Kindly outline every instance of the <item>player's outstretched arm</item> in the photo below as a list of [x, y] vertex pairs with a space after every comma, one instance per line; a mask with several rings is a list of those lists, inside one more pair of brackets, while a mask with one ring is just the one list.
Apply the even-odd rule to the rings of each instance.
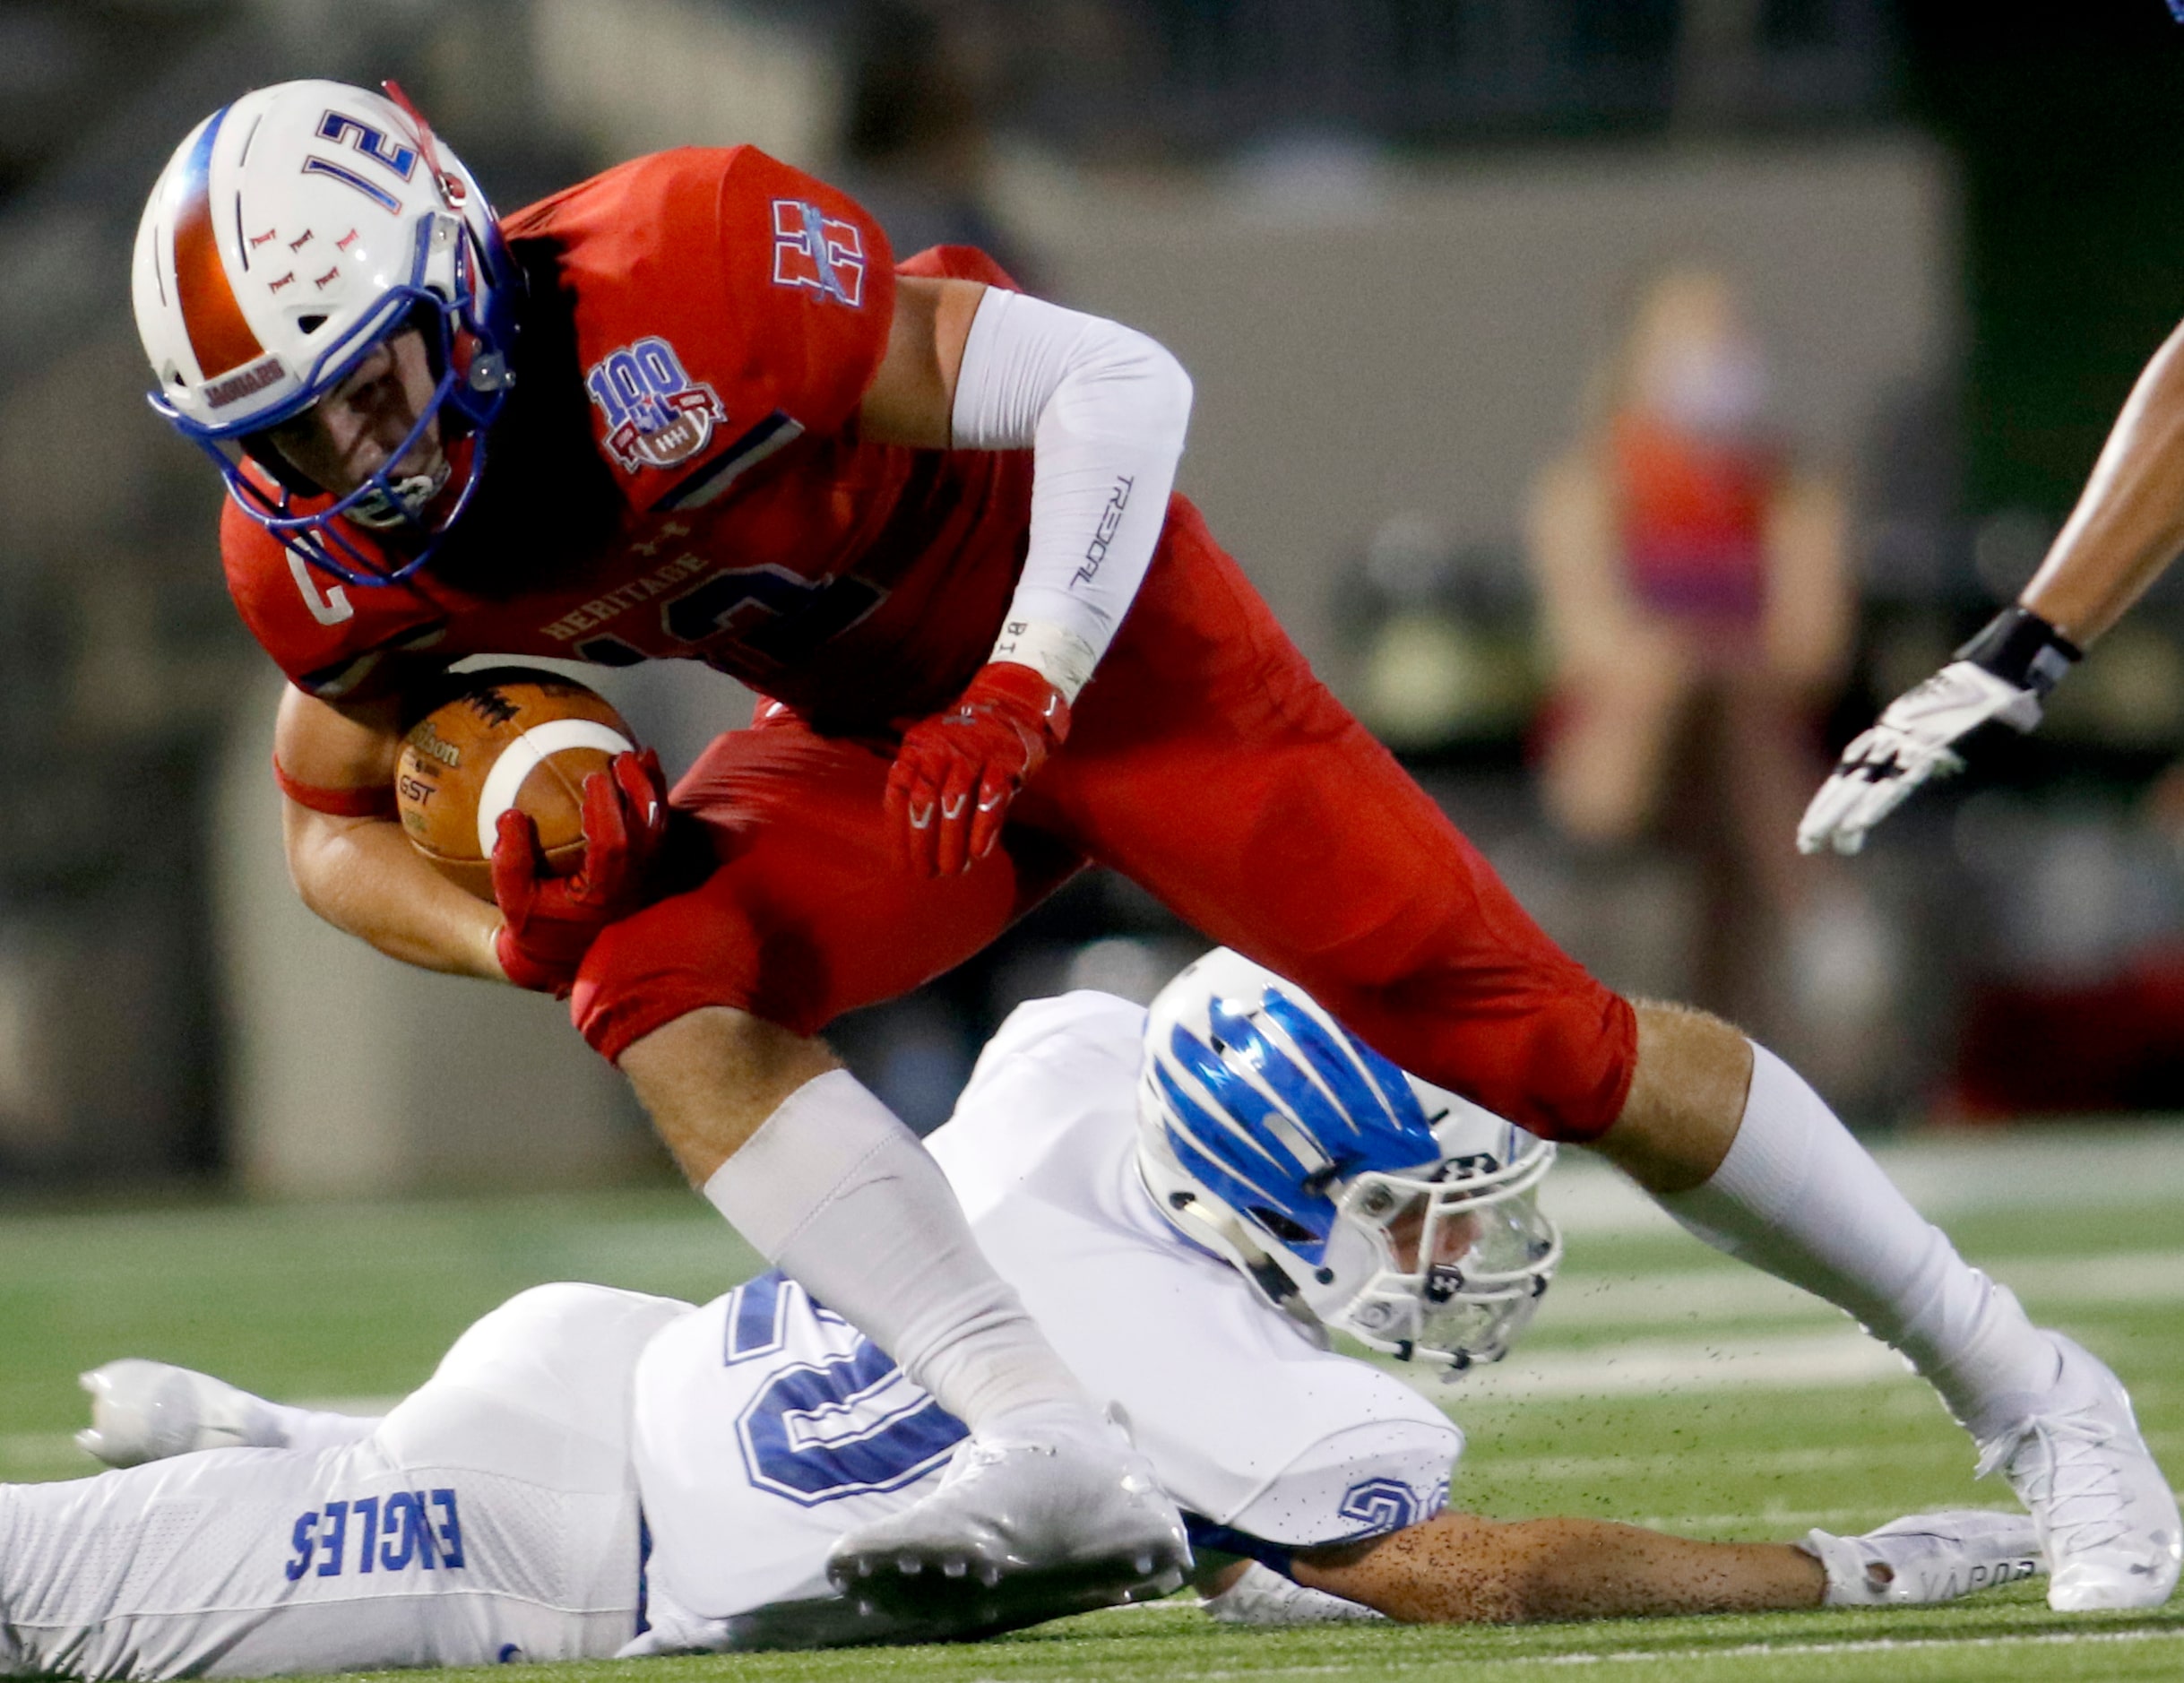
[[1854, 739], [1800, 823], [1797, 842], [1802, 851], [1858, 852], [1869, 831], [1928, 779], [1962, 768], [1955, 747], [1974, 730], [1994, 720], [2027, 732], [2038, 724], [2046, 694], [2090, 644], [2114, 624], [2184, 547], [2184, 327], [2177, 329], [2153, 357], [2126, 402], [2073, 514], [2016, 606], [2007, 610], [1941, 671], [1891, 704], [1873, 728]]
[[445, 972], [504, 980], [493, 945], [503, 919], [496, 907], [468, 894], [437, 873], [410, 842], [393, 815], [391, 794], [401, 739], [399, 701], [391, 699], [346, 707], [322, 701], [291, 686], [283, 695], [276, 729], [275, 762], [284, 784], [284, 842], [290, 874], [304, 902], [323, 919], [402, 962]]
[[1291, 1575], [1297, 1583], [1375, 1609], [1402, 1622], [1514, 1622], [1798, 1609], [1821, 1606], [1827, 1587], [1824, 1568], [1811, 1555], [1790, 1545], [1706, 1543], [1604, 1521], [1558, 1518], [1503, 1522], [1446, 1511], [1425, 1523], [1367, 1541], [1297, 1555]]
[[2051, 624], [2081, 647], [2088, 647], [2115, 624], [2184, 547], [2184, 326], [2180, 326], [2156, 352], [2133, 388], [2071, 516], [2020, 599], [2020, 606]]
[[1790, 1610], [1817, 1607], [1931, 1604], [2037, 1575], [2047, 1570], [2037, 1529], [2026, 1515], [1964, 1509], [1906, 1517], [1860, 1536], [1841, 1537], [1816, 1531], [1796, 1545], [1705, 1542], [1610, 1522], [1565, 1517], [1504, 1523], [1446, 1511], [1419, 1525], [1356, 1544], [1298, 1554], [1291, 1573], [1297, 1583], [1408, 1622], [1511, 1622]]

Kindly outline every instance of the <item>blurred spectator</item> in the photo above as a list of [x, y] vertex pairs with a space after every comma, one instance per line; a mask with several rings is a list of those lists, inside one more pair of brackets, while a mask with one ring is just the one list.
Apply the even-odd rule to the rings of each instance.
[[1872, 919], [1848, 885], [1798, 859], [1791, 841], [1810, 781], [1824, 770], [1816, 726], [1847, 665], [1855, 608], [1837, 486], [1791, 462], [1770, 420], [1769, 365], [1731, 280], [1708, 263], [1685, 260], [1648, 275], [1586, 395], [1578, 438], [1537, 478], [1527, 524], [1554, 686], [1539, 732], [1543, 793], [1550, 816], [1576, 842], [1604, 852], [1658, 838], [1693, 859], [1700, 890], [1692, 991], [1698, 1002], [1777, 1040], [1816, 1008], [1834, 1025], [1871, 1013], [1881, 972]]

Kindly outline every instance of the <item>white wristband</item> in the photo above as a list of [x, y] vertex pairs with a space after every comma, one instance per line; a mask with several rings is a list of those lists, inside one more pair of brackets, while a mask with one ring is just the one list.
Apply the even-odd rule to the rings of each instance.
[[1040, 671], [1072, 706], [1095, 668], [1101, 654], [1084, 638], [1067, 626], [1050, 621], [1020, 620], [1011, 617], [1004, 625], [988, 659], [1024, 665]]

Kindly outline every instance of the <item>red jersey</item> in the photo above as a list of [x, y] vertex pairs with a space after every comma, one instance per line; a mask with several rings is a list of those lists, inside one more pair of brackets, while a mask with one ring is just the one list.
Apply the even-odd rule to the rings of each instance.
[[[330, 700], [388, 692], [464, 655], [548, 655], [613, 666], [660, 658], [700, 659], [831, 728], [855, 729], [931, 712], [952, 699], [987, 657], [1020, 571], [1029, 528], [1030, 453], [918, 451], [861, 441], [855, 417], [889, 340], [896, 277], [884, 232], [845, 195], [750, 148], [680, 150], [631, 161], [505, 219], [503, 231], [529, 280], [510, 403], [492, 432], [476, 503], [432, 562], [399, 585], [361, 588], [317, 574], [232, 504], [222, 520], [223, 558], [230, 593], [253, 633], [295, 684]], [[904, 272], [1007, 282], [980, 253], [950, 247], [905, 263]], [[344, 525], [344, 534], [370, 554], [371, 533]]]

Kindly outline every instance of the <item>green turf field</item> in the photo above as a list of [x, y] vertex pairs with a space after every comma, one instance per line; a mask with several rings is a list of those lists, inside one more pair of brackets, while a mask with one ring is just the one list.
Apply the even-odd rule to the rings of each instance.
[[[1532, 1334], [1500, 1370], [1437, 1392], [1471, 1435], [1455, 1499], [1492, 1515], [1576, 1512], [1727, 1538], [1791, 1538], [1815, 1525], [1851, 1532], [1924, 1506], [2007, 1503], [2007, 1491], [1970, 1481], [1970, 1448], [1921, 1385], [1836, 1316], [1704, 1251], [1604, 1176], [1560, 1169], [1552, 1201], [1569, 1229], [1569, 1260]], [[66, 1436], [82, 1420], [73, 1374], [117, 1354], [157, 1355], [295, 1400], [386, 1397], [417, 1383], [466, 1322], [525, 1284], [571, 1277], [702, 1298], [748, 1271], [748, 1259], [698, 1201], [664, 1190], [579, 1198], [275, 1210], [233, 1208], [7, 1215], [0, 1234], [0, 1480], [58, 1479], [90, 1470]], [[1370, 1628], [1222, 1635], [1182, 1602], [1080, 1618], [977, 1647], [513, 1669], [591, 1678], [632, 1671], [658, 1683], [704, 1674], [829, 1683], [876, 1679], [1372, 1679], [1524, 1680], [1593, 1672], [1627, 1683], [1716, 1683], [1716, 1679], [2184, 1679], [2184, 1601], [2157, 1615], [2057, 1617], [2033, 1588], [1904, 1613], [1826, 1613], [1480, 1630]], [[2184, 1464], [2184, 1127], [1977, 1137], [1891, 1153], [1891, 1169], [1981, 1264], [2016, 1285], [2037, 1316], [2092, 1344], [2131, 1383], [2149, 1438], [2173, 1467]]]

